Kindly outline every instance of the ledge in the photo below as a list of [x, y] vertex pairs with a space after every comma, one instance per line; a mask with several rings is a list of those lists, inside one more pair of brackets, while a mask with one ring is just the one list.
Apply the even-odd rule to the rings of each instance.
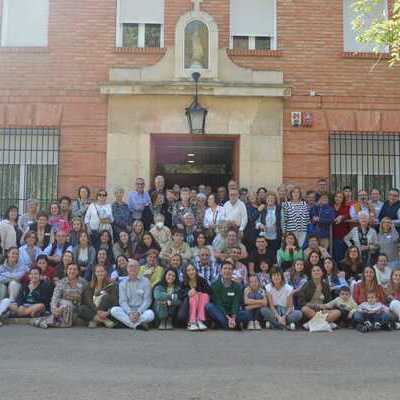
[[[291, 95], [291, 87], [285, 84], [259, 83], [250, 83], [214, 81], [210, 81], [202, 80], [199, 84], [199, 94], [205, 96], [223, 96], [230, 97], [234, 96], [243, 97], [287, 97]], [[121, 81], [107, 82], [100, 85], [100, 90], [102, 94], [109, 95], [178, 95], [193, 96], [193, 82], [190, 80], [179, 80], [177, 81], [161, 81], [157, 82], [151, 81], [139, 81], [135, 82], [129, 81]]]
[[226, 49], [227, 54], [230, 56], [234, 56], [255, 57], [282, 57], [284, 53], [280, 50], [254, 50], [234, 49]]
[[163, 55], [167, 52], [167, 48], [139, 48], [119, 47], [115, 47], [113, 51], [114, 53], [125, 54], [159, 54]]
[[37, 53], [41, 54], [46, 53], [50, 53], [50, 51], [48, 47], [0, 47], [0, 53], [20, 53], [27, 54], [31, 53], [35, 54]]
[[384, 53], [364, 52], [344, 52], [340, 53], [340, 58], [345, 58], [366, 59], [387, 59], [391, 58], [389, 53]]

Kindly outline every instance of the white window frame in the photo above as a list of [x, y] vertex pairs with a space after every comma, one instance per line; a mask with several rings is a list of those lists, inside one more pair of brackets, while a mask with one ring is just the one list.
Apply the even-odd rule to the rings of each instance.
[[22, 46], [11, 45], [11, 46], [7, 44], [8, 30], [8, 12], [7, 1], [12, 1], [10, 0], [3, 0], [2, 8], [1, 23], [1, 36], [0, 47], [34, 47], [47, 48], [48, 46], [49, 30], [49, 25], [50, 5], [50, 0], [49, 0], [48, 5], [48, 10], [49, 14], [48, 15], [47, 24], [46, 45], [26, 46], [22, 45]]
[[[123, 48], [123, 24], [125, 23], [120, 23], [120, 2], [121, 1], [117, 0], [116, 24], [116, 47]], [[138, 48], [145, 48], [145, 27], [146, 23], [138, 23], [132, 20], [131, 24], [138, 24]], [[164, 48], [164, 24], [160, 24], [161, 26], [160, 31], [161, 29], [160, 38], [160, 48]], [[148, 24], [153, 25], [154, 23], [149, 22]]]
[[229, 49], [233, 49], [233, 37], [236, 36], [247, 36], [249, 39], [249, 50], [255, 50], [255, 37], [270, 37], [271, 45], [271, 51], [273, 50], [277, 50], [278, 47], [277, 34], [277, 1], [275, 0], [274, 10], [275, 10], [274, 20], [273, 35], [274, 36], [252, 35], [249, 34], [245, 35], [246, 34], [240, 35], [233, 35], [232, 32], [231, 26], [230, 24]]

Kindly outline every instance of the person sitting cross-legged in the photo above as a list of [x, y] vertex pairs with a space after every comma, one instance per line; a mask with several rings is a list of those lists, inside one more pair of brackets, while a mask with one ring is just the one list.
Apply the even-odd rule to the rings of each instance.
[[240, 285], [232, 280], [233, 266], [231, 262], [225, 261], [222, 266], [221, 271], [221, 278], [217, 281], [213, 283], [212, 288], [213, 293], [212, 298], [212, 303], [208, 303], [206, 306], [206, 314], [216, 323], [218, 327], [225, 329], [237, 329], [241, 330], [243, 324], [247, 323], [247, 313], [240, 310], [240, 302], [242, 293]]
[[126, 326], [132, 329], [135, 329], [141, 325], [145, 330], [147, 328], [147, 324], [153, 321], [155, 316], [153, 311], [150, 308], [152, 301], [151, 285], [149, 280], [143, 277], [139, 278], [139, 272], [140, 268], [139, 263], [135, 260], [129, 260], [127, 267], [127, 278], [121, 281], [119, 285], [119, 306], [113, 307], [111, 310], [111, 315]]

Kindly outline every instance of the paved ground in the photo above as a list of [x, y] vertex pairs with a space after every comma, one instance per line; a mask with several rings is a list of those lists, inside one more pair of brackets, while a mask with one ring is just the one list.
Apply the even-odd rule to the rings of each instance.
[[152, 399], [169, 400], [246, 399], [357, 399], [386, 399], [397, 400], [400, 396], [400, 332], [379, 332], [363, 335], [355, 331], [343, 330], [332, 333], [280, 332], [223, 332], [191, 333], [184, 331], [162, 332], [154, 331], [146, 332], [102, 329], [90, 330], [82, 328], [41, 330], [22, 326], [5, 326], [0, 329], [0, 398], [5, 400], [44, 399], [133, 400]]

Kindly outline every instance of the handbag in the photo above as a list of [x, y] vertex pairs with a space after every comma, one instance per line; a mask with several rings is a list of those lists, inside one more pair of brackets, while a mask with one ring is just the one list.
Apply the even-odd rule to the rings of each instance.
[[328, 332], [332, 332], [332, 329], [330, 325], [327, 321], [326, 318], [327, 318], [327, 314], [320, 311], [318, 311], [314, 316], [308, 323], [310, 333], [311, 332], [320, 332], [324, 331]]

